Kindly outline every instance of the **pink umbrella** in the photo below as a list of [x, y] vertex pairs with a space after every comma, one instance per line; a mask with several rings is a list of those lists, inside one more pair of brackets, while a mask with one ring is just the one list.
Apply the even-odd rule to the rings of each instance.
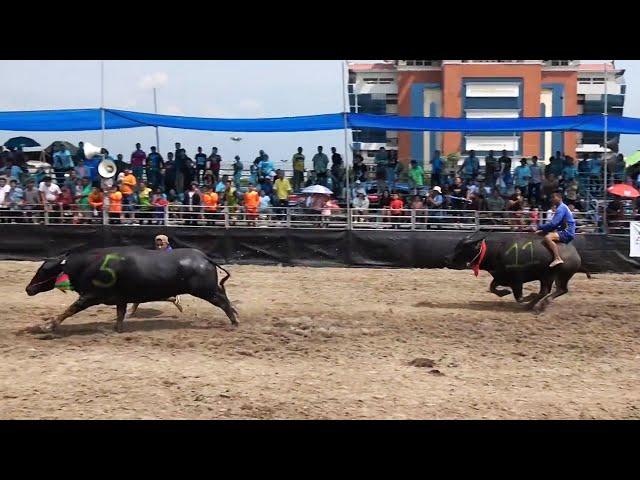
[[607, 189], [608, 192], [614, 195], [627, 198], [636, 198], [640, 197], [640, 192], [632, 186], [625, 184], [615, 184]]

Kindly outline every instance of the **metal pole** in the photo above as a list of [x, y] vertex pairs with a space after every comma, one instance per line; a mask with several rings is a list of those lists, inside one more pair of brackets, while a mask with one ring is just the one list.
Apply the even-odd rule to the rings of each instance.
[[[160, 145], [159, 134], [159, 130], [158, 126], [155, 127], [156, 139], [156, 144], [157, 152], [160, 153]], [[154, 104], [154, 111], [157, 115], [158, 112], [157, 105], [157, 98], [156, 89], [154, 86], [153, 90]]]
[[349, 159], [348, 134], [347, 110], [348, 80], [348, 71], [346, 71], [346, 66], [347, 62], [345, 59], [342, 63], [342, 80], [343, 78], [342, 86], [343, 108], [344, 132], [344, 137], [345, 157], [344, 161], [345, 165], [346, 189], [347, 215], [347, 225], [349, 230], [352, 229], [351, 206], [351, 198], [349, 176], [349, 164], [348, 157]]
[[105, 144], [105, 121], [104, 98], [104, 59], [101, 62], [101, 148], [104, 148]]
[[605, 61], [604, 69], [605, 73], [604, 96], [604, 109], [603, 114], [604, 126], [603, 130], [604, 134], [603, 143], [603, 216], [603, 226], [606, 233], [608, 231], [607, 224], [606, 204], [607, 194], [607, 176], [608, 170], [607, 147], [608, 125], [608, 86], [607, 88], [608, 81], [607, 62]]

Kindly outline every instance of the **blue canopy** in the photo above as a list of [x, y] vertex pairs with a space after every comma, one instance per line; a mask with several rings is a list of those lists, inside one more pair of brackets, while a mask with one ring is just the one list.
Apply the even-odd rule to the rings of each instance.
[[[483, 132], [565, 131], [603, 132], [605, 119], [600, 115], [519, 118], [507, 119], [477, 119], [433, 117], [429, 118], [385, 115], [353, 114], [348, 113], [346, 117], [348, 128], [369, 128], [398, 131]], [[246, 119], [229, 119], [174, 116], [109, 109], [104, 109], [105, 128], [109, 130], [142, 127], [161, 127], [197, 130], [233, 132], [283, 132], [337, 130], [345, 128], [345, 114], [340, 113], [293, 117]], [[84, 131], [102, 129], [101, 109], [79, 109], [75, 110], [59, 110], [0, 112], [0, 130], [13, 131]], [[614, 116], [608, 116], [608, 131], [612, 133], [640, 134], [640, 119]]]

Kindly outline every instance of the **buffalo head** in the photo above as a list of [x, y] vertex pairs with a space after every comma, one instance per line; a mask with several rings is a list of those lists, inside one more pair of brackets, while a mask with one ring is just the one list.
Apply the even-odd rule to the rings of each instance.
[[478, 258], [483, 240], [486, 238], [486, 234], [477, 232], [459, 241], [456, 245], [453, 254], [446, 257], [445, 260], [447, 268], [455, 269], [459, 269], [459, 270], [468, 268], [473, 261]]
[[51, 290], [55, 287], [55, 282], [59, 274], [63, 272], [63, 267], [66, 261], [66, 256], [62, 256], [55, 258], [49, 258], [45, 260], [32, 279], [26, 289], [26, 293], [31, 296], [47, 291]]

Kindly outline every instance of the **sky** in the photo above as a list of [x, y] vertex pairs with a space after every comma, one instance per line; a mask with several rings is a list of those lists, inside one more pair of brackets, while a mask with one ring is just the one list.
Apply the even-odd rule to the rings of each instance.
[[[342, 64], [341, 60], [329, 61], [170, 61], [105, 61], [105, 107], [153, 113], [153, 86], [157, 88], [159, 114], [231, 118], [247, 118], [291, 116], [341, 112], [343, 108]], [[100, 79], [100, 61], [0, 61], [0, 111], [81, 108], [98, 108], [101, 102]], [[192, 155], [200, 145], [207, 154], [216, 145], [226, 164], [238, 153], [246, 164], [255, 158], [259, 149], [265, 150], [275, 162], [290, 158], [301, 145], [310, 159], [319, 144], [327, 151], [334, 145], [340, 152], [344, 152], [344, 132], [338, 131], [287, 133], [255, 133], [233, 134], [222, 132], [207, 132], [160, 128], [160, 150], [164, 155], [178, 140]], [[135, 143], [140, 142], [145, 150], [156, 144], [154, 128], [142, 128], [105, 131], [105, 145], [112, 155], [122, 153], [127, 157], [135, 148]], [[56, 140], [85, 141], [101, 147], [101, 132], [0, 132], [0, 143], [13, 136], [23, 135], [33, 138], [45, 146]], [[627, 94], [624, 116], [640, 117], [640, 61], [617, 60], [615, 66], [626, 69]], [[640, 136], [622, 135], [621, 152], [628, 154], [640, 148]], [[229, 138], [236, 135], [243, 139], [235, 143]]]

